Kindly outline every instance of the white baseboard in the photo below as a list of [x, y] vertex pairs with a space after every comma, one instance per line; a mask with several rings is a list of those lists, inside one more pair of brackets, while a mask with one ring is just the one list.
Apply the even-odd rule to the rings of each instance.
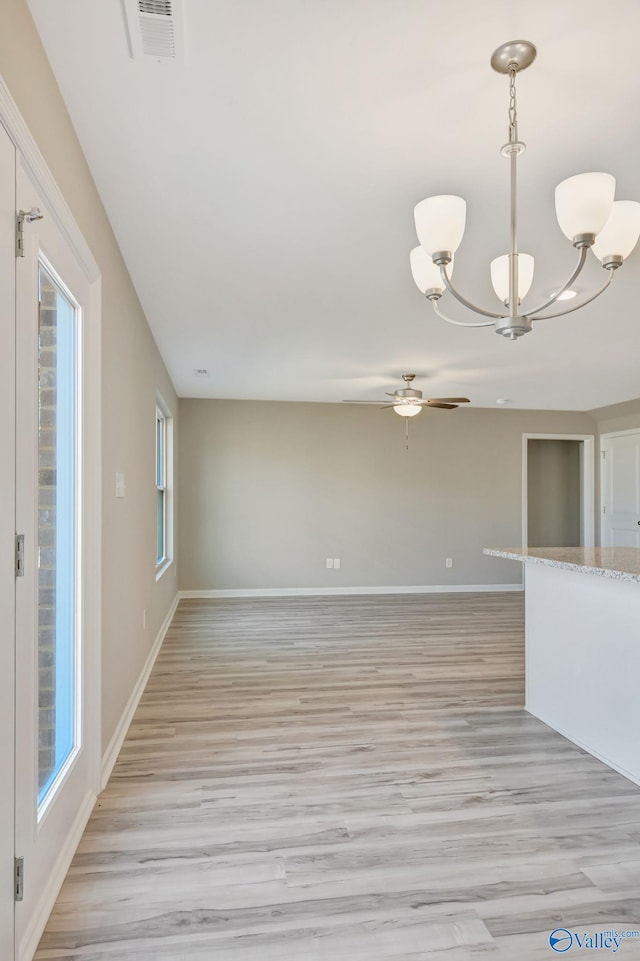
[[528, 713], [540, 721], [560, 735], [623, 776], [636, 785], [640, 785], [640, 772], [633, 773], [623, 767], [610, 759], [598, 751], [593, 749], [583, 741], [568, 733], [561, 727], [552, 722], [548, 719], [542, 718], [525, 703], [524, 709]]
[[487, 592], [494, 593], [523, 591], [523, 584], [481, 584], [479, 585], [426, 585], [404, 586], [339, 587], [240, 589], [184, 590], [179, 592], [179, 598], [238, 598], [261, 597], [318, 596], [358, 595], [411, 594], [444, 593], [470, 593]]
[[105, 789], [141, 697], [150, 675], [156, 659], [174, 615], [180, 599], [180, 593], [177, 593], [155, 640], [152, 648], [115, 731], [103, 756], [101, 766], [101, 790]]
[[31, 916], [30, 922], [18, 947], [17, 954], [18, 961], [32, 961], [42, 935], [72, 861], [96, 802], [96, 796], [91, 790], [87, 795], [78, 812], [68, 836], [57, 858], [56, 862]]

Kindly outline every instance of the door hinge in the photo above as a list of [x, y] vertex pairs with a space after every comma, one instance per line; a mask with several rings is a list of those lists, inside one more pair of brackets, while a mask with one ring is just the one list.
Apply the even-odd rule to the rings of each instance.
[[16, 257], [25, 257], [25, 245], [24, 241], [25, 227], [25, 223], [31, 223], [35, 221], [43, 219], [40, 209], [36, 207], [32, 207], [29, 211], [20, 210], [16, 216]]
[[20, 534], [16, 534], [15, 541], [15, 576], [20, 577], [24, 576], [24, 565], [25, 561], [24, 552], [24, 535]]
[[14, 895], [15, 901], [22, 901], [24, 897], [24, 858], [18, 857], [14, 859]]
[[601, 450], [601, 455], [603, 459], [606, 457], [606, 450]]
[[602, 511], [603, 514], [606, 514], [606, 506], [603, 506]]

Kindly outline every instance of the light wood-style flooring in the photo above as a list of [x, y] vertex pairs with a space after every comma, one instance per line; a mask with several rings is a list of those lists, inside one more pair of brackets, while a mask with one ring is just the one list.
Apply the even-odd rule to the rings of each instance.
[[[37, 961], [438, 961], [550, 961], [549, 932], [558, 927], [592, 930], [640, 928], [640, 789], [523, 712], [523, 602], [520, 594], [446, 595], [181, 601], [109, 784], [93, 814], [37, 953]], [[625, 961], [640, 960], [640, 941], [628, 941], [617, 955]]]

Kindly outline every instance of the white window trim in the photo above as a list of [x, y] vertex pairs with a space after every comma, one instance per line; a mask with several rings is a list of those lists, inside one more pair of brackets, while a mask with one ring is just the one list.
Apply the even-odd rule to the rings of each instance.
[[165, 462], [164, 467], [165, 513], [164, 540], [165, 556], [161, 562], [156, 564], [155, 581], [159, 581], [162, 576], [174, 564], [174, 445], [173, 416], [169, 407], [160, 393], [156, 391], [156, 410], [154, 414], [154, 428], [156, 417], [156, 411], [160, 410], [165, 422]]

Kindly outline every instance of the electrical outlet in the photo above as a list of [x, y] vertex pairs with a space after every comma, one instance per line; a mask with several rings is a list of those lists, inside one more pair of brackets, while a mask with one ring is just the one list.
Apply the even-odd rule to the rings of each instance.
[[446, 558], [446, 560], [445, 564], [446, 568], [452, 568], [453, 566], [453, 558], [448, 557], [450, 558]]
[[339, 569], [341, 566], [341, 559], [339, 558], [334, 558], [333, 561], [333, 565], [334, 569]]
[[115, 491], [116, 497], [121, 498], [125, 497], [125, 477], [124, 473], [116, 472]]
[[329, 569], [333, 569], [334, 565], [334, 559], [332, 558], [326, 558], [326, 568]]

